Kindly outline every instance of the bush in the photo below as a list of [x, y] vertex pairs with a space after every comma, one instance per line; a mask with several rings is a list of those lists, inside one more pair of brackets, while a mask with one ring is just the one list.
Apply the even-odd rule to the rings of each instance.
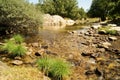
[[1, 49], [8, 52], [9, 53], [11, 53], [16, 46], [14, 41], [10, 40], [5, 40], [5, 43], [2, 47], [1, 45]]
[[40, 59], [37, 61], [38, 66], [40, 69], [41, 70], [46, 74], [49, 75], [50, 73], [52, 77], [56, 79], [54, 80], [62, 80], [62, 78], [69, 75], [70, 73], [70, 64], [60, 59], [47, 57], [44, 57]]
[[106, 32], [107, 34], [116, 35], [117, 33], [117, 31], [115, 30], [107, 30]]
[[16, 43], [22, 43], [24, 40], [22, 36], [18, 34], [16, 35], [13, 36], [13, 37]]
[[105, 34], [116, 35], [117, 33], [117, 31], [116, 30], [112, 30], [111, 31], [110, 26], [105, 26], [107, 27], [103, 27], [99, 28], [98, 32], [99, 31], [100, 33], [101, 30], [105, 31]]
[[48, 75], [48, 74], [50, 71], [52, 64], [54, 60], [48, 57], [44, 57], [40, 59], [37, 61], [37, 65], [38, 64], [40, 70], [43, 72], [44, 72], [44, 74]]
[[51, 72], [54, 77], [58, 80], [62, 80], [63, 78], [64, 77], [70, 74], [70, 64], [62, 60], [58, 59], [56, 60], [55, 61], [53, 65], [52, 64]]
[[29, 3], [25, 0], [0, 0], [0, 30], [2, 30], [6, 31], [6, 29], [9, 33], [12, 32], [16, 32], [18, 33], [23, 32], [25, 33], [29, 31], [30, 32], [37, 31], [40, 25], [41, 25], [41, 20], [42, 22], [41, 17], [42, 19], [40, 10], [37, 10], [35, 6], [35, 5]]
[[26, 51], [27, 51], [25, 47], [21, 45], [17, 45], [13, 48], [12, 52], [11, 52], [13, 57], [18, 56], [22, 57], [23, 56], [25, 55]]
[[[24, 56], [27, 50], [26, 49], [22, 44], [23, 38], [19, 35], [15, 35], [15, 36], [8, 40], [5, 40], [5, 44], [2, 46], [1, 47], [2, 50], [5, 51], [6, 51], [11, 54], [12, 57], [18, 56], [22, 57], [20, 56]], [[19, 42], [19, 43], [18, 44], [18, 42]]]

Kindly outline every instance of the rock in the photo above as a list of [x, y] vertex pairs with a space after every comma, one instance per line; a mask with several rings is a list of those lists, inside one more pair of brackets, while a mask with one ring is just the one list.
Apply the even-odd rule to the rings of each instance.
[[81, 55], [84, 56], [90, 56], [92, 53], [83, 52]]
[[41, 47], [41, 48], [46, 49], [48, 49], [48, 46], [46, 45], [42, 46]]
[[92, 59], [93, 58], [95, 58], [99, 57], [100, 54], [98, 53], [95, 53], [91, 54]]
[[95, 64], [96, 64], [96, 60], [94, 58], [90, 58], [88, 61], [88, 63]]
[[43, 76], [43, 80], [51, 80], [51, 79], [45, 76]]
[[42, 56], [41, 53], [37, 52], [35, 52], [35, 55], [38, 56]]
[[71, 59], [75, 58], [74, 57], [73, 54], [69, 54], [68, 58]]
[[110, 30], [113, 30], [120, 31], [120, 27], [111, 27]]
[[105, 51], [105, 49], [103, 48], [99, 48], [95, 51], [98, 52], [104, 53]]
[[66, 24], [67, 26], [71, 26], [75, 24], [75, 21], [70, 19], [68, 19], [67, 21], [66, 19]]
[[43, 21], [44, 19], [43, 25], [44, 27], [42, 28], [47, 29], [57, 29], [64, 28], [66, 25], [66, 19], [65, 21], [63, 17], [62, 19], [62, 17], [58, 15], [54, 15], [52, 16], [49, 14], [44, 14], [43, 17]]
[[109, 47], [110, 45], [111, 47], [111, 43], [107, 42], [104, 42], [100, 44], [99, 43], [98, 47], [103, 48], [104, 48], [108, 49]]
[[41, 49], [36, 52], [35, 53], [36, 56], [41, 56], [45, 53], [45, 49]]
[[106, 34], [106, 31], [104, 30], [99, 30], [98, 33], [101, 34]]
[[97, 29], [101, 27], [101, 25], [99, 24], [96, 24], [92, 25], [93, 30], [94, 29]]
[[109, 37], [110, 42], [111, 41], [114, 41], [118, 39], [115, 37]]
[[22, 58], [17, 56], [13, 59], [17, 60], [21, 60]]
[[94, 71], [89, 70], [85, 72], [85, 75], [90, 76], [88, 75], [93, 75], [94, 73]]
[[36, 42], [31, 44], [33, 48], [34, 47], [39, 47], [39, 44]]
[[13, 60], [11, 63], [14, 65], [22, 65], [23, 63], [23, 61], [19, 60]]
[[25, 53], [27, 54], [25, 55], [31, 55], [33, 53], [29, 51]]
[[109, 24], [106, 26], [116, 27], [118, 25], [114, 24]]

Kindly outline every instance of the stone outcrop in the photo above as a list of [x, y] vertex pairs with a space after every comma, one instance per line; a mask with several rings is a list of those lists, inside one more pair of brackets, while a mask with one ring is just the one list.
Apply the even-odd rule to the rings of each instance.
[[43, 19], [44, 20], [43, 24], [43, 28], [46, 29], [58, 29], [63, 28], [67, 26], [70, 26], [74, 25], [75, 21], [70, 19], [66, 20], [60, 16], [58, 15], [56, 15], [44, 14]]

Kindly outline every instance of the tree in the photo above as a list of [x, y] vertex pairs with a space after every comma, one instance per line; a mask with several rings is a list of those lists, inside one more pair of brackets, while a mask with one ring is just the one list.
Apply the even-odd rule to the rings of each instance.
[[106, 17], [110, 17], [114, 18], [118, 16], [120, 16], [119, 5], [120, 7], [120, 0], [93, 0], [90, 10], [88, 11], [88, 15], [91, 17], [100, 17], [102, 21], [106, 20]]
[[80, 14], [79, 15], [80, 10], [79, 12], [80, 9], [78, 8], [78, 4], [77, 0], [38, 0], [40, 1], [39, 4], [45, 13], [48, 13], [52, 15], [60, 15], [60, 16], [69, 18], [74, 19], [78, 19]]
[[108, 0], [93, 0], [91, 7], [88, 13], [88, 15], [89, 13], [91, 17], [100, 17], [102, 21], [106, 20], [106, 17], [108, 13]]
[[0, 0], [0, 29], [1, 33], [7, 31], [12, 32], [10, 31], [15, 32], [24, 32], [24, 33], [38, 30], [38, 27], [41, 23], [41, 12], [39, 10], [38, 11], [34, 5], [29, 3], [25, 0]]

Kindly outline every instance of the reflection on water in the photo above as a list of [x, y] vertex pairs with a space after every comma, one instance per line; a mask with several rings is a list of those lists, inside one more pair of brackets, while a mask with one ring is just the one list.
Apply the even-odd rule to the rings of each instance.
[[63, 38], [66, 38], [67, 34], [68, 36], [68, 31], [77, 30], [79, 30], [83, 28], [83, 26], [71, 26], [67, 27], [59, 29], [55, 29], [51, 28], [52, 29], [48, 28], [50, 29], [41, 29], [39, 33], [40, 34], [31, 34], [31, 35], [26, 37], [26, 41], [29, 42], [34, 42], [42, 40], [48, 43], [53, 43], [55, 40]]

